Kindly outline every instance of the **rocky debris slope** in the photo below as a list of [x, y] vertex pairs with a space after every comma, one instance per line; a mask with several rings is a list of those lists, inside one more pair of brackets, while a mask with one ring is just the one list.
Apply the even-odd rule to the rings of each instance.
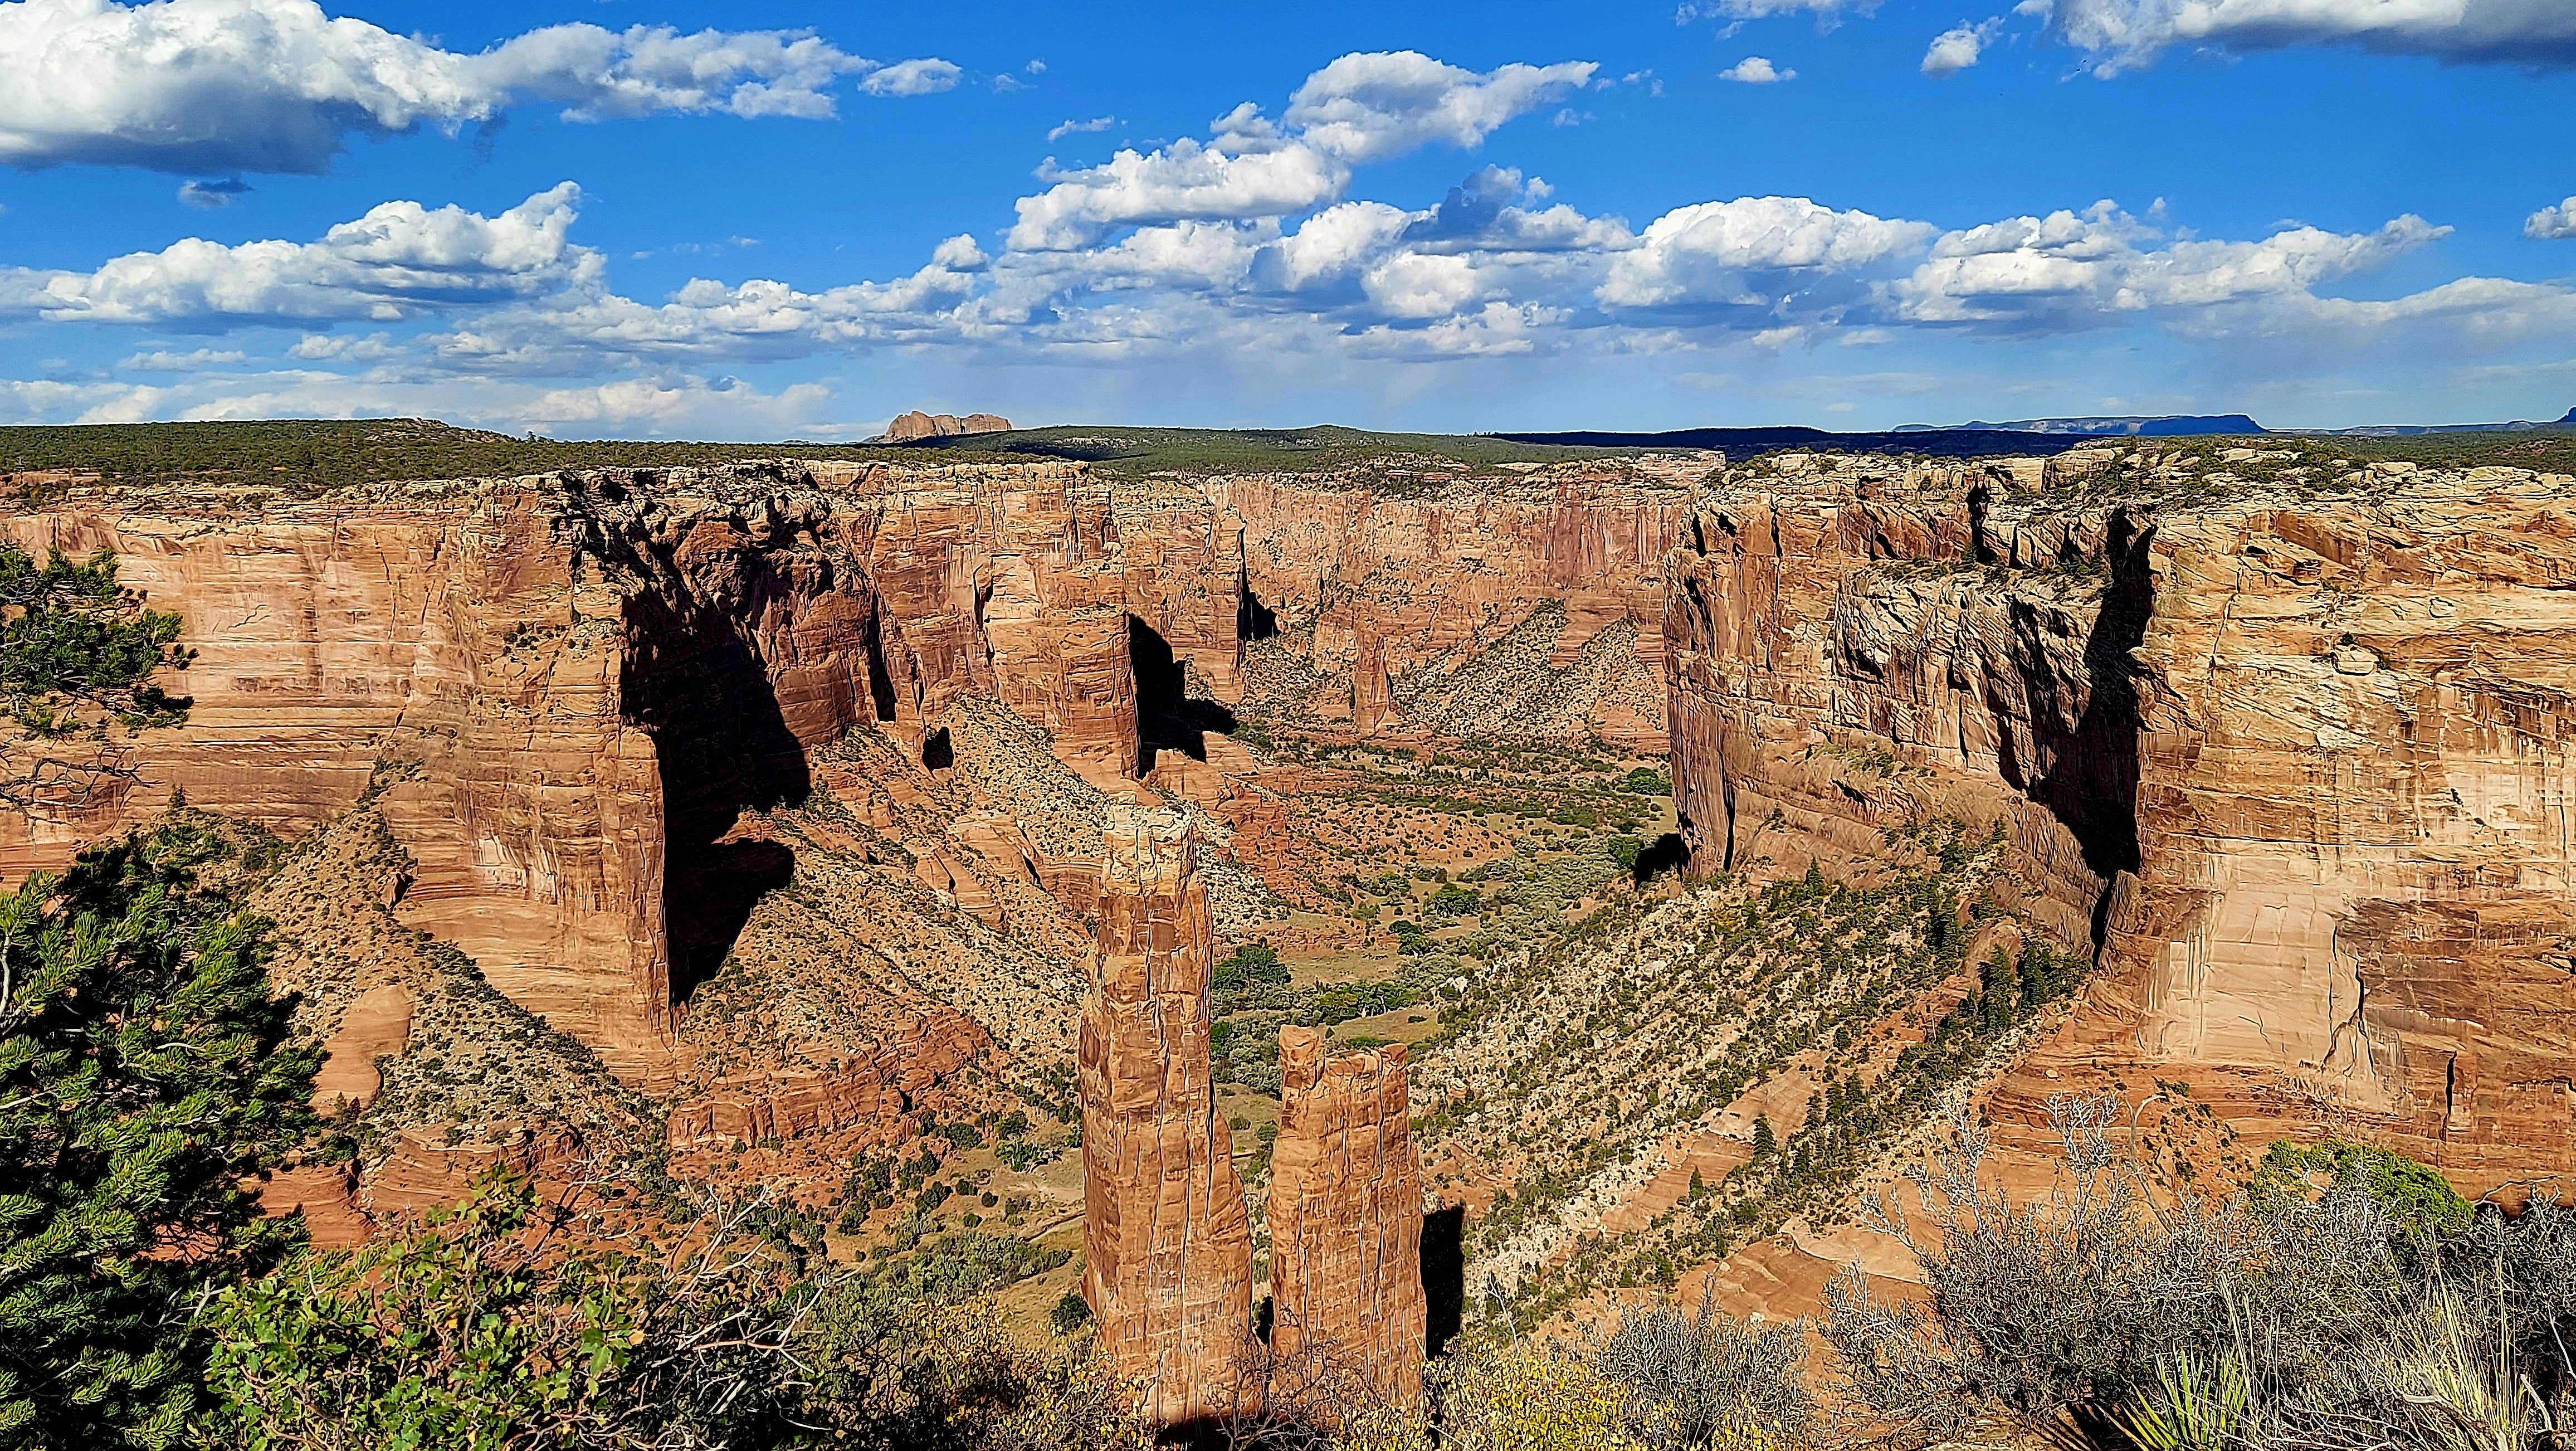
[[1250, 1228], [1244, 1192], [1233, 1163], [1231, 1134], [1217, 1116], [1211, 1076], [1209, 982], [1212, 929], [1205, 891], [1196, 878], [1197, 839], [1187, 827], [1137, 810], [1113, 815], [1102, 865], [1099, 938], [1081, 1021], [1078, 1069], [1084, 1171], [1085, 1295], [1100, 1326], [1100, 1344], [1114, 1366], [1143, 1386], [1149, 1414], [1164, 1423], [1189, 1423], [1232, 1413], [1252, 1380]]
[[411, 863], [372, 804], [351, 811], [295, 846], [247, 903], [275, 926], [269, 972], [280, 991], [294, 995], [297, 1032], [324, 1045], [328, 1056], [316, 1082], [315, 1107], [335, 1119], [350, 1147], [347, 1159], [315, 1157], [282, 1171], [266, 1187], [263, 1200], [278, 1210], [301, 1208], [317, 1242], [344, 1245], [364, 1239], [388, 1215], [453, 1201], [496, 1164], [534, 1174], [587, 1172], [588, 1164], [625, 1162], [658, 1146], [663, 1130], [654, 1107], [613, 1078], [595, 1054], [494, 990], [459, 952], [400, 923], [394, 912], [411, 881]]
[[[1244, 522], [1247, 639], [1276, 638], [1298, 663], [1263, 675], [1276, 691], [1252, 703], [1283, 714], [1345, 720], [1360, 733], [1499, 733], [1565, 741], [1597, 734], [1617, 744], [1660, 749], [1664, 721], [1650, 683], [1661, 675], [1662, 555], [1673, 546], [1695, 482], [1711, 460], [1655, 457], [1609, 464], [1566, 464], [1487, 475], [1428, 473], [1397, 478], [1252, 475], [1210, 479], [1207, 493]], [[1513, 698], [1530, 692], [1533, 678], [1514, 651], [1464, 693], [1490, 698], [1461, 702], [1460, 667], [1530, 622], [1543, 609], [1558, 626], [1537, 642], [1549, 668], [1584, 683], [1572, 703], [1534, 708]], [[1623, 660], [1607, 664], [1586, 659], [1586, 650], [1620, 624], [1630, 628]], [[1409, 717], [1407, 695], [1420, 696], [1421, 720]]]
[[2027, 1120], [2044, 1093], [2087, 1084], [2178, 1084], [2251, 1136], [2361, 1130], [2438, 1165], [2467, 1188], [2576, 1171], [2576, 1103], [2565, 1074], [2576, 1025], [2565, 991], [2576, 917], [2576, 480], [2509, 469], [2333, 471], [2284, 451], [2218, 457], [2093, 448], [2034, 467], [1921, 466], [1786, 456], [1703, 494], [1672, 560], [1667, 635], [1676, 788], [1696, 866], [1777, 872], [1864, 857], [1890, 824], [1933, 814], [1991, 814], [2005, 821], [2023, 906], [2059, 940], [2099, 954], [2084, 1006], [1995, 1092], [1997, 1110]]
[[1328, 1054], [1321, 1030], [1290, 1026], [1280, 1030], [1281, 1110], [1271, 1161], [1267, 1222], [1271, 1242], [1272, 1350], [1279, 1365], [1295, 1368], [1311, 1361], [1320, 1384], [1376, 1397], [1383, 1404], [1410, 1405], [1419, 1399], [1427, 1320], [1422, 1271], [1423, 1206], [1419, 1166], [1409, 1126], [1406, 1049], [1401, 1043]]

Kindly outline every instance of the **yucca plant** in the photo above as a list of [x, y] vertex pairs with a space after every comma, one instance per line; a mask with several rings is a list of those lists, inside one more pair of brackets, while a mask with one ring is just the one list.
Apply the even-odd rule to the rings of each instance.
[[2214, 1358], [2189, 1352], [2157, 1358], [2157, 1384], [2133, 1398], [2116, 1416], [2119, 1426], [2140, 1451], [2220, 1451], [2243, 1438], [2251, 1419], [2251, 1383], [2241, 1356], [2232, 1347]]

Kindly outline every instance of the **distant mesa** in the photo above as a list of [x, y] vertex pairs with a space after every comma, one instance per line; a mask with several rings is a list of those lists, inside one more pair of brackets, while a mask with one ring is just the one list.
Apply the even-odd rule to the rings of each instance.
[[2100, 416], [2031, 419], [2001, 422], [1972, 421], [1958, 425], [1901, 425], [1895, 432], [1940, 432], [1977, 431], [2089, 436], [2151, 436], [2232, 435], [2263, 433], [2263, 427], [2244, 414], [2220, 415]]
[[895, 417], [876, 442], [901, 443], [926, 438], [959, 436], [1012, 430], [1013, 425], [1007, 418], [987, 413], [972, 413], [962, 418], [947, 414], [929, 414], [915, 410]]

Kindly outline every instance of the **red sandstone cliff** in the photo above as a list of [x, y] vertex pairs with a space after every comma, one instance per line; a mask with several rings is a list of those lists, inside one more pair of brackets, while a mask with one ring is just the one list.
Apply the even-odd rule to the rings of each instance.
[[[1321, 690], [1281, 704], [1350, 719], [1361, 732], [1520, 734], [1562, 739], [1594, 734], [1638, 749], [1661, 750], [1662, 557], [1672, 547], [1704, 460], [1649, 460], [1562, 466], [1492, 477], [1255, 475], [1213, 479], [1207, 493], [1244, 522], [1247, 607], [1264, 628], [1290, 636]], [[1551, 691], [1539, 671], [1576, 681]]]
[[1303, 1360], [1316, 1363], [1325, 1386], [1359, 1389], [1397, 1405], [1410, 1405], [1420, 1396], [1427, 1316], [1421, 1265], [1423, 1207], [1419, 1164], [1410, 1133], [1405, 1046], [1398, 1044], [1328, 1055], [1321, 1031], [1291, 1026], [1281, 1029], [1282, 1104], [1271, 1166], [1268, 1219], [1272, 1242], [1273, 1352], [1292, 1375]]
[[1245, 1389], [1252, 1351], [1250, 1233], [1244, 1193], [1232, 1163], [1231, 1133], [1217, 1117], [1211, 1076], [1208, 977], [1212, 930], [1205, 889], [1197, 877], [1197, 837], [1188, 825], [1133, 810], [1113, 817], [1102, 875], [1099, 937], [1080, 1028], [1078, 1083], [1082, 1116], [1086, 1258], [1083, 1285], [1111, 1363], [1144, 1386], [1151, 1415], [1168, 1424], [1230, 1413]]
[[[461, 947], [505, 994], [598, 1051], [620, 1075], [651, 1086], [670, 1081], [673, 933], [688, 938], [700, 864], [741, 812], [801, 799], [812, 786], [813, 754], [863, 724], [925, 753], [959, 700], [995, 697], [1053, 734], [1056, 751], [1096, 782], [1135, 776], [1141, 766], [1132, 620], [1164, 620], [1173, 657], [1211, 681], [1230, 677], [1240, 536], [1189, 490], [1112, 490], [1073, 467], [764, 468], [615, 471], [499, 482], [414, 485], [305, 503], [112, 494], [0, 520], [22, 545], [116, 553], [126, 582], [181, 616], [198, 661], [180, 684], [196, 701], [188, 726], [119, 744], [135, 780], [99, 800], [0, 823], [0, 872], [58, 864], [80, 843], [157, 810], [174, 787], [202, 806], [298, 836], [348, 809], [370, 790], [415, 869], [398, 908], [405, 922]], [[1164, 530], [1126, 563], [1121, 507]]]
[[[1811, 856], [1863, 857], [1881, 829], [1921, 812], [2006, 820], [2027, 900], [2069, 943], [2099, 946], [2099, 968], [2080, 1012], [1997, 1089], [1997, 1105], [2025, 1117], [2045, 1092], [2109, 1081], [2177, 1080], [2254, 1134], [2361, 1126], [2477, 1188], [2524, 1176], [2576, 1172], [2576, 1101], [2565, 1066], [2576, 1041], [2566, 945], [2576, 928], [2576, 481], [2503, 469], [2411, 478], [2402, 494], [2349, 489], [2318, 499], [2239, 486], [2229, 498], [2187, 505], [2053, 503], [2002, 471], [1851, 461], [1786, 469], [1706, 496], [1674, 561], [1667, 636], [1676, 790], [1698, 869], [1799, 870]], [[2052, 483], [2073, 484], [2087, 459], [2051, 464]]]

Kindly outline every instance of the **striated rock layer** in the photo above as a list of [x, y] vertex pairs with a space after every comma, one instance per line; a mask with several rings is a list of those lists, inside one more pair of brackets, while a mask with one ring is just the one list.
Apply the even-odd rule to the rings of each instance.
[[[179, 615], [197, 663], [177, 684], [196, 702], [188, 726], [115, 743], [112, 789], [0, 822], [0, 873], [59, 865], [81, 843], [156, 812], [175, 788], [199, 805], [297, 837], [370, 798], [416, 866], [396, 908], [405, 923], [458, 946], [511, 998], [594, 1049], [630, 1082], [668, 1086], [678, 997], [672, 962], [724, 951], [704, 904], [725, 897], [726, 833], [740, 814], [800, 801], [814, 785], [814, 754], [856, 727], [874, 726], [924, 760], [948, 751], [947, 716], [963, 701], [996, 698], [1053, 735], [1053, 750], [1095, 782], [1134, 777], [1143, 767], [1136, 671], [1140, 619], [1166, 622], [1159, 655], [1229, 680], [1240, 652], [1231, 630], [1241, 573], [1239, 533], [1196, 491], [1161, 486], [1114, 490], [1071, 465], [913, 470], [829, 465], [589, 472], [515, 480], [415, 485], [299, 503], [233, 496], [111, 495], [0, 518], [20, 545], [117, 555], [124, 581]], [[1128, 566], [1122, 517], [1159, 534]]]
[[1292, 1026], [1281, 1029], [1282, 1101], [1271, 1169], [1268, 1220], [1272, 1240], [1273, 1352], [1290, 1374], [1310, 1362], [1326, 1388], [1352, 1381], [1390, 1404], [1410, 1405], [1419, 1398], [1428, 1319], [1421, 1265], [1423, 1206], [1419, 1163], [1410, 1133], [1405, 1048], [1401, 1043], [1328, 1055], [1321, 1031]]
[[1231, 1133], [1218, 1118], [1211, 1079], [1209, 974], [1212, 927], [1205, 889], [1197, 877], [1195, 830], [1172, 818], [1124, 809], [1113, 815], [1102, 873], [1099, 938], [1080, 1027], [1078, 1067], [1085, 1196], [1085, 1295], [1099, 1324], [1100, 1344], [1114, 1366], [1144, 1386], [1150, 1414], [1164, 1423], [1185, 1423], [1229, 1413], [1248, 1388], [1251, 1357], [1251, 1241], [1245, 1197], [1231, 1158]]
[[1672, 548], [1705, 460], [1645, 459], [1471, 477], [1437, 472], [1414, 476], [1247, 475], [1210, 480], [1207, 493], [1244, 522], [1247, 634], [1279, 634], [1305, 667], [1297, 697], [1280, 705], [1352, 723], [1359, 731], [1580, 739], [1592, 735], [1638, 749], [1661, 750], [1662, 557]]
[[2100, 965], [2080, 1011], [1994, 1091], [1998, 1110], [2027, 1119], [2052, 1090], [2173, 1080], [2253, 1134], [2364, 1131], [2437, 1164], [2467, 1188], [2576, 1171], [2576, 1004], [2568, 999], [2576, 899], [2576, 481], [2501, 468], [2411, 477], [2403, 490], [2300, 497], [2245, 486], [2192, 504], [2084, 503], [2077, 455], [2025, 472], [1875, 461], [1803, 466], [1705, 496], [1672, 563], [1667, 635], [1676, 792], [1698, 870], [1799, 871], [1810, 858], [1865, 856], [1880, 830], [1926, 812], [1998, 821], [2020, 858], [2020, 901], [2070, 943], [2097, 945]]

